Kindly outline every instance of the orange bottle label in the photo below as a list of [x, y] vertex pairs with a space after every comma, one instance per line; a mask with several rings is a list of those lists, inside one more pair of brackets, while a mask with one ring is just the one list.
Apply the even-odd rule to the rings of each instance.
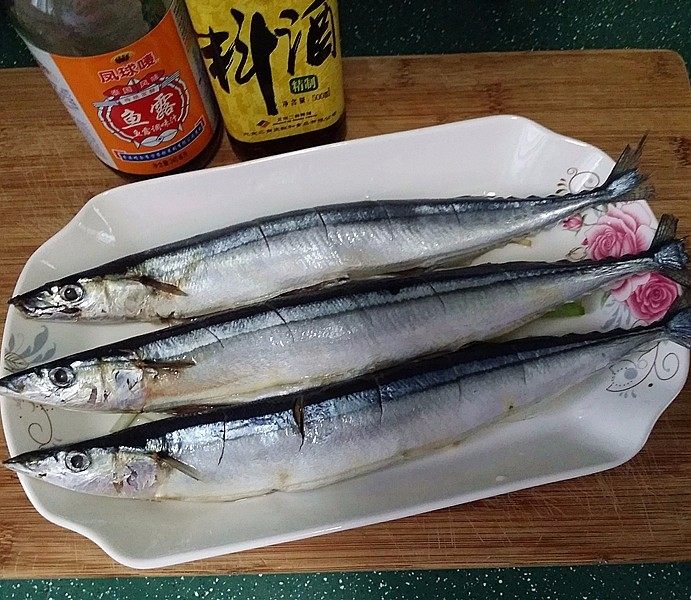
[[69, 57], [49, 54], [28, 44], [63, 102], [94, 151], [103, 162], [120, 171], [141, 175], [153, 175], [167, 172], [182, 166], [197, 156], [212, 139], [216, 125], [216, 115], [211, 98], [211, 93], [196, 47], [196, 41], [181, 3], [174, 3], [163, 19], [146, 35], [134, 43], [111, 53], [88, 57]]

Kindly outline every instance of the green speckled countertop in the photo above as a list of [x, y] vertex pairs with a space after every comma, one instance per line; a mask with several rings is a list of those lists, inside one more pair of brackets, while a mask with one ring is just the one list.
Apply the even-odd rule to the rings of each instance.
[[[290, 575], [33, 580], [0, 580], [1, 600], [51, 600], [210, 599], [354, 599], [360, 600], [406, 598], [435, 599], [466, 598], [541, 598], [551, 600], [584, 600], [691, 599], [691, 567], [687, 564], [649, 564], [567, 567], [298, 574]], [[370, 55], [596, 48], [668, 48], [679, 52], [688, 65], [691, 58], [691, 11], [689, 0], [568, 1], [564, 0], [443, 1], [403, 0], [396, 2], [368, 2], [353, 0], [341, 3], [344, 55]], [[33, 66], [30, 55], [2, 15], [0, 22], [0, 67]]]
[[[667, 48], [679, 52], [688, 65], [691, 55], [691, 11], [688, 0], [495, 0], [409, 0], [369, 2], [362, 0], [340, 2], [344, 54], [349, 56], [528, 50], [546, 50], [596, 48]], [[0, 25], [0, 67], [26, 66], [34, 64], [28, 52], [4, 19]]]
[[319, 573], [292, 575], [260, 575], [213, 577], [78, 579], [7, 581], [0, 588], [3, 600], [179, 600], [355, 600], [395, 600], [401, 598], [416, 600], [486, 599], [603, 600], [689, 600], [690, 594], [691, 566], [682, 564], [530, 568], [344, 573]]

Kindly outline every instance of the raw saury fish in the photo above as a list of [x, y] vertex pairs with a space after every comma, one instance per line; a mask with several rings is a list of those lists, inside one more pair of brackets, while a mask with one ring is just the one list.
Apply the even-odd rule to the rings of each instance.
[[5, 464], [13, 470], [74, 491], [125, 498], [205, 500], [231, 500], [264, 494], [278, 490], [303, 490], [336, 482], [459, 442], [467, 433], [494, 421], [518, 408], [554, 396], [625, 357], [638, 348], [668, 339], [688, 347], [691, 343], [691, 309], [684, 309], [665, 324], [601, 333], [523, 339], [499, 344], [478, 344], [449, 355], [428, 359], [329, 387], [241, 406], [217, 408], [198, 414], [174, 417], [138, 426], [95, 439], [26, 453], [7, 460]]
[[55, 360], [0, 379], [0, 395], [68, 408], [108, 411], [169, 411], [194, 406], [241, 403], [272, 395], [289, 393], [347, 379], [386, 366], [436, 352], [454, 350], [467, 343], [490, 338], [509, 331], [565, 303], [636, 274], [658, 271], [679, 282], [688, 283], [684, 269], [688, 261], [682, 241], [662, 242], [673, 237], [677, 219], [664, 214], [653, 241], [653, 249], [637, 256], [597, 261], [546, 263], [506, 263], [429, 273], [424, 276], [349, 284], [296, 297], [282, 298], [248, 309], [223, 313]]
[[349, 203], [295, 211], [247, 222], [115, 260], [104, 265], [50, 282], [38, 288], [16, 296], [9, 301], [29, 317], [48, 319], [77, 319], [101, 321], [183, 319], [251, 304], [294, 290], [350, 279], [468, 260], [488, 250], [537, 231], [586, 208], [607, 203], [649, 199], [653, 191], [637, 169], [642, 143], [634, 151], [627, 146], [604, 185], [595, 189], [562, 196], [515, 198], [461, 197], [437, 200], [399, 200]]

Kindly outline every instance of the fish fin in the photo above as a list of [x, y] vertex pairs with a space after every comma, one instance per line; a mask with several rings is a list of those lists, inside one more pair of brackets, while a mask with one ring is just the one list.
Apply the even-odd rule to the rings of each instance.
[[200, 472], [192, 466], [172, 457], [165, 453], [156, 453], [155, 455], [157, 459], [187, 476], [197, 481], [202, 481], [202, 476]]
[[301, 436], [301, 449], [304, 442], [305, 437], [304, 430], [304, 398], [300, 398], [294, 403], [292, 411], [293, 417], [298, 428]]
[[658, 267], [658, 271], [666, 277], [686, 288], [691, 287], [691, 278], [686, 270], [689, 259], [685, 249], [685, 242], [682, 240], [675, 240], [659, 248], [653, 255], [653, 259]]
[[672, 268], [664, 268], [660, 269], [660, 273], [669, 279], [673, 281], [681, 286], [685, 288], [691, 288], [691, 277], [687, 271], [683, 270], [676, 270]]
[[650, 249], [655, 249], [675, 239], [678, 225], [678, 218], [670, 214], [663, 214], [660, 219], [652, 241], [650, 245]]
[[307, 294], [337, 287], [352, 280], [350, 276], [342, 276], [333, 279], [287, 291], [279, 295], [264, 302], [268, 307], [273, 307], [273, 302], [279, 299], [296, 297]]
[[674, 314], [667, 322], [664, 327], [669, 335], [671, 340], [687, 348], [691, 348], [691, 309], [687, 306]]
[[647, 175], [640, 173], [638, 168], [643, 147], [646, 137], [645, 135], [634, 149], [627, 145], [617, 161], [610, 174], [603, 184], [592, 190], [579, 192], [591, 195], [595, 192], [606, 192], [604, 197], [594, 194], [601, 203], [630, 202], [641, 200], [649, 201], [654, 198], [654, 188], [648, 180]]
[[131, 412], [129, 413], [123, 413], [115, 422], [110, 429], [109, 433], [114, 433], [128, 428], [132, 425], [139, 415], [139, 413], [135, 412]]
[[643, 148], [648, 134], [646, 133], [640, 140], [636, 147], [632, 149], [630, 145], [626, 146], [619, 157], [606, 181], [603, 185], [605, 187], [624, 174], [630, 171], [634, 171], [638, 169]]
[[647, 176], [636, 172], [638, 182], [634, 188], [627, 192], [613, 199], [613, 201], [618, 203], [642, 201], [647, 202], [654, 200], [655, 196], [655, 190], [652, 184], [648, 181]]
[[[654, 198], [655, 194], [654, 188], [648, 180], [646, 175], [636, 172], [625, 174], [622, 179], [626, 178], [627, 182], [624, 182], [625, 192], [617, 191], [609, 201], [619, 203], [641, 201], [650, 201]], [[611, 187], [618, 187], [619, 182], [614, 182]]]
[[137, 411], [122, 413], [111, 427], [109, 433], [115, 433], [131, 427], [132, 426], [153, 422], [163, 418], [176, 416], [167, 412], [157, 412], [153, 411], [149, 412]]
[[433, 271], [443, 271], [447, 268], [445, 263], [441, 263], [437, 265], [423, 265], [412, 267], [386, 274], [374, 275], [359, 279], [359, 281], [380, 281], [387, 291], [393, 294], [397, 294], [403, 286], [402, 281], [405, 280], [407, 284], [417, 278], [421, 278]]
[[424, 276], [430, 272], [434, 267], [438, 267], [439, 270], [444, 270], [447, 266], [442, 263], [438, 264], [426, 264], [418, 266], [404, 268], [391, 273], [367, 275], [363, 278], [360, 278], [359, 281], [373, 280], [392, 283], [394, 288], [396, 283], [397, 282], [404, 278], [412, 278]]
[[192, 359], [188, 360], [166, 361], [161, 361], [141, 359], [141, 360], [134, 361], [135, 365], [143, 369], [164, 370], [179, 370], [189, 368], [195, 366], [196, 362]]
[[666, 315], [674, 315], [683, 310], [691, 306], [691, 291], [687, 290], [683, 290], [685, 291], [677, 298], [669, 309]]
[[155, 290], [179, 296], [187, 296], [188, 294], [177, 286], [176, 285], [160, 281], [145, 275], [129, 278]]

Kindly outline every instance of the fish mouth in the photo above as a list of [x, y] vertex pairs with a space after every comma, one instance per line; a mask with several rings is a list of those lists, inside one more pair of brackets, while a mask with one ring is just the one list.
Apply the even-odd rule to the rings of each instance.
[[[13, 296], [7, 301], [8, 305], [14, 306], [23, 312], [27, 312], [31, 310], [41, 308], [36, 304], [41, 302], [38, 296], [41, 292], [41, 290], [38, 289]], [[45, 304], [43, 308], [48, 308]]]
[[2, 462], [3, 465], [10, 470], [19, 475], [24, 475], [39, 479], [43, 479], [46, 475], [34, 469], [27, 464], [18, 460], [14, 460], [19, 457], [13, 457]]
[[31, 317], [36, 317], [49, 316], [60, 309], [28, 295], [23, 294], [12, 297], [7, 304], [13, 306], [25, 315]]
[[23, 375], [29, 371], [29, 369], [10, 374], [0, 379], [0, 400], [3, 398], [22, 401], [28, 401], [40, 404], [47, 404], [50, 397], [36, 392], [23, 381]]
[[24, 453], [7, 459], [2, 462], [3, 466], [19, 474], [34, 475], [37, 473], [29, 466], [31, 464], [32, 460], [30, 455], [34, 453]]
[[37, 477], [43, 477], [43, 475], [39, 475], [39, 467], [44, 460], [51, 454], [41, 450], [35, 450], [22, 453], [8, 458], [2, 461], [3, 466], [17, 473], [25, 474]]
[[8, 305], [13, 306], [28, 317], [39, 318], [50, 318], [63, 317], [66, 319], [74, 318], [80, 314], [81, 309], [74, 306], [63, 306], [59, 303], [55, 302], [51, 293], [43, 289], [38, 289], [31, 291], [13, 296], [8, 301]]
[[74, 319], [81, 314], [81, 309], [74, 307], [61, 307], [39, 301], [34, 301], [28, 302], [19, 297], [9, 299], [8, 304], [13, 306], [26, 316], [39, 319], [44, 318], [46, 319], [51, 318], [53, 319], [62, 317], [66, 320]]
[[0, 393], [4, 390], [14, 393], [18, 393], [21, 391], [12, 380], [7, 378], [0, 378]]
[[21, 458], [21, 454], [4, 460], [2, 464], [8, 468], [14, 471], [19, 471], [22, 466], [23, 466], [23, 462]]
[[12, 381], [13, 377], [14, 376], [10, 375], [6, 377], [0, 378], [0, 396], [20, 400], [26, 399], [22, 394], [21, 388], [18, 387], [16, 383]]
[[10, 298], [7, 302], [8, 305], [11, 305], [19, 307], [20, 303], [22, 303], [23, 299], [26, 294], [20, 294]]

